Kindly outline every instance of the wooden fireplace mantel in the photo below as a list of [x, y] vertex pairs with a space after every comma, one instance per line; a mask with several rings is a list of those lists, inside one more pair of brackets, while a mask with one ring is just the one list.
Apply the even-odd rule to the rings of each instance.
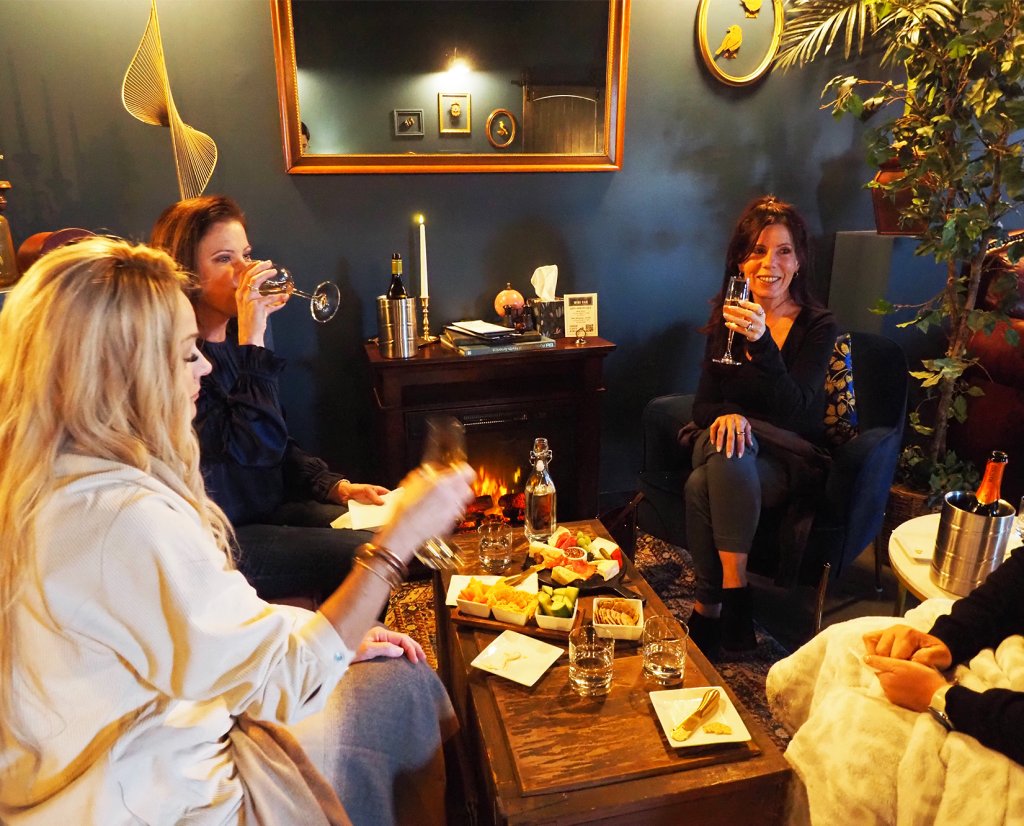
[[593, 518], [598, 509], [600, 443], [601, 437], [601, 400], [604, 393], [603, 361], [616, 345], [596, 336], [577, 346], [571, 338], [556, 339], [556, 348], [485, 356], [461, 356], [435, 343], [421, 349], [410, 359], [383, 359], [375, 342], [365, 344], [373, 390], [381, 480], [392, 487], [420, 460], [415, 423], [434, 413], [484, 418], [491, 413], [531, 414], [540, 411], [571, 423], [573, 445], [552, 444], [556, 453], [555, 480], [560, 492], [567, 493], [564, 512], [560, 494], [559, 519]]

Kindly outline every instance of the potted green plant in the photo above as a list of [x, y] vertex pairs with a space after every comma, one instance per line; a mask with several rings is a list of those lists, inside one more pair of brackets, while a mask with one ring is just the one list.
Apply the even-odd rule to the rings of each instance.
[[[933, 257], [946, 271], [945, 289], [920, 305], [896, 307], [880, 299], [875, 312], [913, 311], [912, 317], [900, 325], [926, 330], [938, 326], [945, 332], [945, 348], [939, 357], [925, 360], [910, 374], [920, 382], [927, 404], [912, 411], [909, 423], [926, 441], [904, 461], [904, 482], [933, 494], [974, 485], [978, 481], [946, 447], [950, 417], [965, 422], [968, 397], [982, 393], [963, 377], [977, 361], [969, 351], [970, 336], [979, 331], [991, 332], [1006, 314], [978, 306], [979, 285], [986, 256], [1005, 241], [1004, 221], [1019, 211], [1024, 198], [1024, 4], [1011, 0], [793, 0], [776, 65], [785, 68], [812, 62], [842, 42], [844, 59], [881, 53], [879, 67], [886, 76], [876, 80], [844, 74], [830, 80], [823, 91], [824, 106], [837, 117], [848, 115], [879, 121], [866, 135], [868, 161], [875, 166], [895, 160], [902, 171], [900, 179], [868, 184], [893, 198], [898, 190], [907, 190], [910, 196], [901, 213], [904, 221], [920, 224], [918, 255]], [[1017, 346], [1017, 333], [1003, 326], [1009, 344]], [[1014, 256], [1022, 245], [1018, 241], [1009, 252]]]

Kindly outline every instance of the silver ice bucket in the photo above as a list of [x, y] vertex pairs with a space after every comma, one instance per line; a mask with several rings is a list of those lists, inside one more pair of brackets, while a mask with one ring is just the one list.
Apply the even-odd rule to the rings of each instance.
[[378, 321], [378, 345], [383, 358], [409, 358], [416, 355], [418, 343], [417, 306], [417, 298], [390, 299], [383, 295], [377, 297]]
[[960, 491], [945, 494], [935, 548], [931, 564], [931, 579], [940, 587], [955, 594], [965, 596], [982, 583], [1002, 562], [1013, 526], [1015, 510], [1007, 501], [999, 500], [997, 514], [993, 516], [981, 516], [963, 508], [966, 503], [974, 501], [972, 494]]

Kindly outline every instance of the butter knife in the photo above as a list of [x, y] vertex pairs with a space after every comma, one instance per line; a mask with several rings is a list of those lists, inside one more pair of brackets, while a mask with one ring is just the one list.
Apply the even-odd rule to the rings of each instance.
[[697, 709], [690, 715], [671, 732], [671, 739], [678, 742], [686, 741], [701, 725], [715, 715], [718, 710], [720, 702], [720, 691], [716, 688], [712, 688], [705, 692]]
[[499, 581], [511, 586], [517, 585], [525, 581], [530, 575], [544, 567], [543, 563], [539, 564], [536, 564], [518, 574], [504, 577]]

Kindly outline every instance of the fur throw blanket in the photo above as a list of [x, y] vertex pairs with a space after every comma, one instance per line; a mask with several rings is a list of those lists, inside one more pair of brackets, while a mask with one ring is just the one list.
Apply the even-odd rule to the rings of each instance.
[[[767, 695], [772, 712], [793, 736], [785, 755], [802, 783], [795, 783], [790, 823], [920, 826], [1024, 826], [1024, 767], [964, 734], [946, 731], [929, 715], [908, 711], [888, 702], [873, 671], [864, 665], [862, 635], [901, 621], [890, 617], [865, 617], [829, 627], [789, 657], [774, 664], [767, 678]], [[1024, 692], [1024, 636], [1011, 636], [994, 649], [986, 649], [956, 671], [960, 683], [974, 691], [1000, 687]], [[949, 611], [951, 600], [932, 599], [907, 614], [904, 623], [928, 631], [937, 616]]]

